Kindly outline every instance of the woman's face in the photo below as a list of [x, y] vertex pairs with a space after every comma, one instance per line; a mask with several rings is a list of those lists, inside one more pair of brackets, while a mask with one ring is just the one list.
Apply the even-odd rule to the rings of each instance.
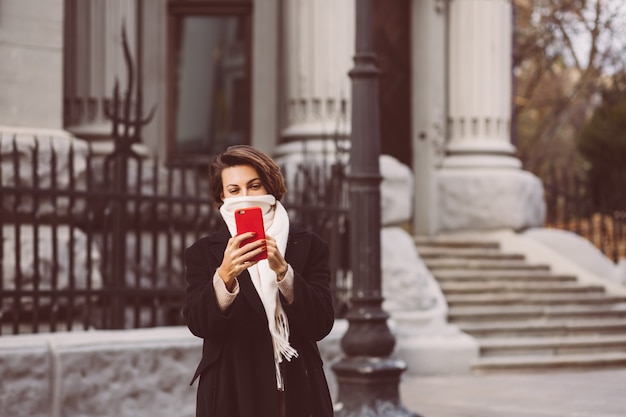
[[246, 165], [239, 165], [223, 169], [221, 176], [222, 178], [222, 200], [230, 197], [255, 196], [266, 195], [268, 192], [262, 183], [257, 172], [252, 166]]

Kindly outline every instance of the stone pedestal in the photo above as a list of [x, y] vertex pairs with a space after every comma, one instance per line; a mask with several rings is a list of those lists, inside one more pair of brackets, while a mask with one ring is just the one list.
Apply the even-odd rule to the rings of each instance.
[[473, 168], [471, 169], [443, 169], [438, 171], [437, 180], [439, 204], [438, 223], [440, 232], [448, 232], [472, 230], [506, 229], [519, 230], [543, 225], [545, 217], [545, 204], [543, 198], [543, 189], [541, 181], [531, 173], [521, 170], [485, 168], [481, 169]]

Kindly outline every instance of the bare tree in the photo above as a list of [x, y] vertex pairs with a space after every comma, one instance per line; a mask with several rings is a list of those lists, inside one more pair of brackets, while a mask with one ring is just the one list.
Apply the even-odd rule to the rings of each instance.
[[514, 0], [515, 12], [514, 57], [515, 94], [513, 106], [514, 134], [520, 157], [528, 170], [540, 173], [548, 166], [578, 166], [575, 137], [598, 103], [600, 93], [610, 75], [624, 70], [626, 61], [626, 3], [622, 0]]

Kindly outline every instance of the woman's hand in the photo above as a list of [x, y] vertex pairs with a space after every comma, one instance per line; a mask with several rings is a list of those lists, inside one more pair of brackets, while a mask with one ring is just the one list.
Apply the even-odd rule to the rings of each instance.
[[284, 258], [280, 252], [276, 243], [275, 239], [270, 236], [266, 235], [266, 242], [268, 259], [269, 267], [276, 273], [278, 281], [281, 281], [284, 277], [287, 271], [288, 265]]
[[265, 240], [259, 240], [249, 243], [242, 247], [239, 247], [243, 241], [254, 236], [255, 232], [247, 232], [230, 238], [226, 247], [222, 263], [217, 271], [219, 276], [224, 282], [229, 292], [234, 288], [235, 278], [241, 274], [245, 270], [259, 261], [251, 261], [250, 259], [267, 250]]

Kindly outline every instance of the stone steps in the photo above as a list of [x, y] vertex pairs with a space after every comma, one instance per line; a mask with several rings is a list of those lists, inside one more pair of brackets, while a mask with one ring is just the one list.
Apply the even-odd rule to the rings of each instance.
[[526, 271], [518, 270], [473, 270], [469, 271], [457, 270], [436, 270], [432, 272], [440, 282], [501, 282], [525, 282], [523, 283], [534, 282], [542, 283], [551, 282], [562, 282], [566, 281], [573, 282], [577, 281], [576, 276], [565, 274], [555, 274], [548, 271], [536, 270], [530, 270]]
[[462, 238], [432, 238], [424, 236], [414, 236], [414, 241], [417, 247], [423, 246], [430, 248], [435, 248], [439, 247], [447, 249], [452, 248], [459, 248], [464, 249], [471, 248], [500, 250], [498, 242], [484, 241], [470, 240]]
[[604, 352], [600, 353], [590, 353], [571, 355], [531, 356], [505, 357], [481, 357], [473, 367], [473, 372], [478, 373], [513, 372], [538, 372], [561, 371], [611, 369], [626, 367], [626, 353], [618, 352]]
[[509, 292], [473, 294], [466, 294], [446, 295], [447, 302], [450, 307], [475, 306], [508, 306], [529, 305], [533, 306], [538, 305], [554, 306], [561, 305], [612, 305], [622, 303], [626, 303], [626, 296], [611, 296], [604, 293], [552, 293], [548, 294], [536, 293], [526, 293], [514, 291], [507, 291]]
[[540, 270], [547, 271], [550, 269], [548, 265], [543, 265], [539, 264], [535, 265], [528, 264], [524, 259], [484, 259], [480, 260], [468, 259], [459, 259], [441, 258], [426, 259], [425, 262], [428, 267], [431, 271], [443, 269], [453, 270], [451, 269], [468, 270], [488, 270], [492, 269], [507, 270]]
[[568, 293], [602, 293], [605, 291], [604, 287], [597, 285], [583, 285], [576, 282], [560, 282], [554, 283], [534, 282], [530, 283], [522, 282], [515, 282], [511, 283], [505, 282], [442, 282], [440, 286], [446, 297], [453, 295], [464, 294], [476, 294], [487, 293], [491, 294], [510, 293], [535, 294]]
[[466, 307], [450, 308], [448, 318], [452, 322], [460, 325], [464, 323], [509, 320], [535, 320], [542, 319], [546, 320], [555, 319], [573, 319], [626, 318], [626, 307], [600, 306], [595, 306], [527, 306], [505, 307]]
[[481, 341], [480, 348], [481, 355], [484, 357], [493, 356], [516, 355], [553, 355], [576, 354], [590, 352], [621, 351], [626, 352], [626, 335], [618, 334], [620, 335], [593, 335], [573, 336], [571, 335], [561, 336], [502, 338], [493, 338]]
[[626, 297], [607, 294], [604, 286], [581, 284], [574, 275], [552, 273], [548, 265], [531, 265], [521, 254], [505, 253], [499, 249], [497, 243], [456, 239], [429, 239], [420, 237], [415, 239], [418, 252], [440, 285], [449, 307], [447, 320], [477, 339], [480, 349], [480, 357], [472, 368], [476, 372], [512, 372], [610, 368], [626, 366]]
[[419, 249], [420, 256], [426, 261], [432, 259], [450, 258], [451, 257], [461, 259], [506, 261], [507, 260], [522, 260], [524, 259], [523, 255], [517, 254], [505, 254], [496, 249], [486, 248], [455, 248], [447, 249], [443, 247], [430, 248], [420, 246]]
[[620, 333], [626, 334], [626, 320], [618, 319], [606, 319], [594, 320], [576, 319], [574, 320], [529, 320], [517, 322], [501, 322], [495, 321], [476, 323], [465, 323], [462, 328], [466, 333], [482, 339], [493, 337], [513, 336], [517, 337], [540, 336], [589, 335]]

